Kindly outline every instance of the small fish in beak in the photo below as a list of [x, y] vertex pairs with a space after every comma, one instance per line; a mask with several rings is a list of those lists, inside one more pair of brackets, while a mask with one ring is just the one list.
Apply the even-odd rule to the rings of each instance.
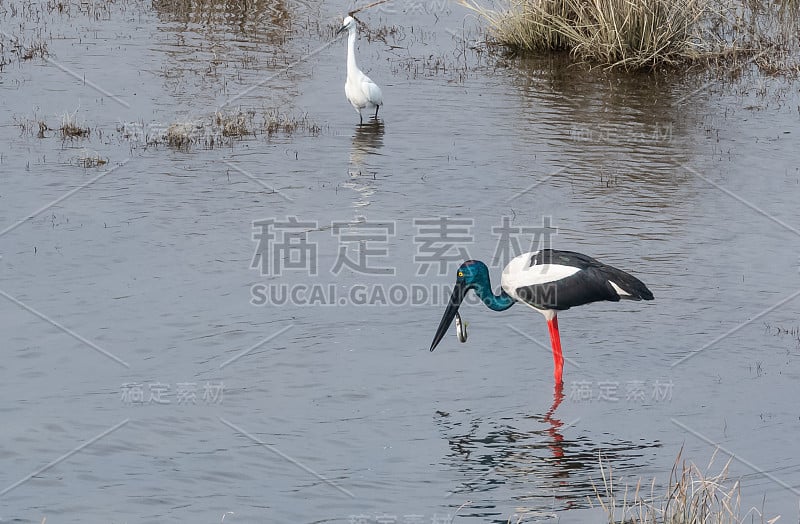
[[467, 330], [467, 323], [462, 321], [459, 313], [456, 313], [455, 318], [456, 332], [458, 340], [462, 343], [466, 342], [468, 337]]

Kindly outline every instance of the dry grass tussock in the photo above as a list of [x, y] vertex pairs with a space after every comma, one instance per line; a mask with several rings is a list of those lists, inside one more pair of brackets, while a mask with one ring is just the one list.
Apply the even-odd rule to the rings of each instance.
[[221, 132], [223, 137], [234, 137], [239, 138], [249, 134], [253, 134], [249, 124], [253, 118], [241, 112], [233, 114], [229, 114], [222, 112], [216, 112], [214, 118], [214, 122]]
[[210, 120], [177, 121], [169, 125], [164, 133], [157, 133], [146, 138], [146, 143], [156, 145], [163, 142], [172, 147], [184, 150], [197, 145], [210, 148], [231, 144], [233, 139], [240, 139], [250, 136], [256, 137], [260, 133], [270, 138], [278, 134], [290, 135], [301, 132], [314, 136], [320, 133], [321, 127], [309, 119], [306, 113], [295, 114], [283, 112], [276, 108], [268, 108], [260, 114], [255, 111], [216, 112]]
[[[587, 62], [628, 69], [647, 69], [694, 62], [698, 60], [725, 58], [732, 54], [753, 53], [774, 47], [776, 52], [786, 50], [785, 41], [777, 35], [788, 30], [796, 12], [786, 8], [785, 3], [798, 4], [797, 0], [775, 3], [764, 0], [498, 0], [498, 8], [486, 7], [483, 0], [458, 0], [489, 23], [491, 36], [500, 44], [516, 52], [568, 51], [577, 58]], [[777, 21], [769, 30], [759, 26], [765, 17]]]
[[36, 117], [32, 118], [20, 118], [15, 116], [13, 117], [14, 125], [18, 127], [20, 130], [21, 135], [29, 135], [33, 136], [35, 131], [35, 136], [40, 139], [45, 138], [45, 132], [50, 130], [45, 121]]
[[89, 151], [85, 148], [76, 160], [77, 165], [84, 168], [94, 168], [101, 167], [109, 163], [108, 157], [101, 157], [99, 153], [95, 151]]
[[590, 61], [632, 68], [641, 68], [680, 61], [698, 53], [695, 30], [705, 11], [705, 0], [508, 0], [503, 8], [496, 10], [485, 7], [474, 0], [460, 0], [462, 4], [475, 11], [489, 22], [493, 35], [500, 43], [517, 51], [569, 51], [575, 56]]
[[[78, 110], [71, 112], [65, 112], [61, 117], [61, 124], [55, 129], [60, 135], [63, 140], [69, 139], [84, 138], [88, 137], [91, 132], [90, 128], [78, 117]], [[49, 127], [46, 121], [35, 115], [31, 118], [22, 118], [14, 117], [14, 124], [19, 127], [22, 134], [35, 136], [41, 139], [46, 138], [45, 132], [54, 130], [54, 128]]]
[[31, 60], [38, 57], [43, 59], [48, 57], [50, 53], [46, 42], [42, 40], [38, 40], [25, 47], [19, 46], [18, 51], [20, 60]]
[[716, 454], [711, 459], [704, 471], [694, 464], [682, 461], [680, 452], [670, 475], [665, 494], [656, 493], [654, 479], [649, 486], [641, 486], [641, 479], [632, 490], [628, 485], [621, 487], [615, 484], [610, 466], [604, 467], [601, 456], [600, 465], [604, 486], [594, 486], [597, 504], [607, 513], [609, 523], [636, 524], [742, 524], [746, 522], [773, 524], [781, 517], [765, 519], [762, 511], [754, 508], [742, 513], [740, 483], [729, 479], [727, 472], [732, 458], [716, 473], [711, 472]]
[[[63, 139], [83, 138], [89, 136], [90, 132], [90, 128], [79, 122], [77, 115], [77, 109], [74, 113], [67, 112], [62, 115], [61, 125], [58, 130], [59, 130]], [[41, 130], [41, 123], [40, 125], [40, 132]]]
[[203, 135], [203, 128], [202, 124], [195, 122], [176, 122], [168, 125], [164, 138], [168, 145], [180, 149], [187, 149], [192, 145], [198, 142]]
[[263, 122], [262, 129], [270, 136], [280, 133], [291, 135], [301, 131], [306, 132], [313, 136], [319, 135], [322, 127], [310, 120], [307, 113], [287, 113], [282, 111], [277, 108], [268, 108], [263, 113]]

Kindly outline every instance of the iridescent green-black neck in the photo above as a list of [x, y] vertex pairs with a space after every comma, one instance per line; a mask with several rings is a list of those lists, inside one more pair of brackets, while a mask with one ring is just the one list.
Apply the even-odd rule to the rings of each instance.
[[463, 263], [459, 268], [457, 275], [457, 285], [462, 284], [467, 290], [472, 288], [486, 306], [495, 311], [503, 311], [514, 305], [515, 300], [502, 289], [499, 295], [495, 295], [492, 290], [487, 266], [482, 261], [470, 260]]

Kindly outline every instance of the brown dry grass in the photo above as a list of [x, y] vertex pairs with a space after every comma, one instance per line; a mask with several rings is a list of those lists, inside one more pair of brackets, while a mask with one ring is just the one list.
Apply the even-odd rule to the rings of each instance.
[[740, 482], [729, 479], [729, 468], [732, 458], [716, 473], [711, 473], [716, 452], [704, 470], [681, 459], [682, 451], [676, 458], [665, 493], [655, 493], [655, 478], [648, 486], [642, 486], [640, 479], [632, 490], [627, 484], [623, 488], [615, 484], [610, 466], [604, 467], [601, 456], [599, 461], [604, 485], [599, 488], [594, 486], [596, 499], [601, 508], [607, 513], [609, 523], [640, 524], [741, 524], [748, 522], [775, 523], [780, 516], [765, 520], [762, 512], [754, 507], [742, 514]]
[[[663, 66], [691, 63], [701, 60], [722, 60], [740, 55], [752, 56], [759, 51], [769, 51], [772, 55], [787, 54], [789, 43], [785, 35], [791, 34], [798, 15], [797, 0], [775, 3], [764, 0], [502, 0], [498, 9], [483, 6], [483, 0], [458, 0], [461, 4], [472, 10], [488, 22], [492, 37], [500, 44], [516, 52], [566, 51], [585, 62], [627, 69], [652, 69]], [[784, 64], [772, 62], [772, 66], [782, 69], [792, 69]]]
[[641, 68], [680, 61], [697, 53], [696, 28], [705, 11], [706, 0], [509, 0], [505, 9], [495, 10], [484, 7], [473, 0], [460, 0], [463, 4], [476, 12], [489, 22], [494, 36], [500, 43], [519, 51], [533, 51], [554, 50], [569, 51], [577, 57], [594, 62], [632, 68]]
[[88, 137], [90, 133], [90, 129], [86, 126], [80, 123], [77, 116], [77, 110], [72, 113], [66, 112], [62, 117], [62, 122], [59, 128], [63, 139], [71, 139]]
[[240, 138], [246, 135], [253, 134], [253, 131], [248, 124], [252, 121], [252, 117], [240, 112], [233, 114], [229, 114], [222, 112], [215, 112], [214, 124], [220, 129], [222, 136]]

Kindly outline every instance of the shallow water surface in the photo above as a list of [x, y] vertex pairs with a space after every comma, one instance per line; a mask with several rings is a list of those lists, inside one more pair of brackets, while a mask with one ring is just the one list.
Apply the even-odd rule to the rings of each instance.
[[[359, 123], [343, 94], [345, 39], [332, 40], [347, 4], [274, 2], [80, 4], [62, 11], [0, 6], [4, 43], [17, 36], [25, 47], [45, 38], [50, 55], [22, 61], [5, 47], [0, 100], [0, 324], [3, 330], [0, 520], [22, 522], [230, 521], [333, 522], [543, 521], [594, 522], [603, 516], [586, 509], [602, 479], [599, 462], [612, 469], [618, 487], [654, 479], [663, 492], [677, 454], [704, 467], [719, 446], [713, 474], [734, 454], [729, 477], [742, 480], [742, 506], [796, 521], [800, 488], [797, 435], [799, 271], [798, 84], [748, 73], [733, 83], [702, 84], [706, 78], [623, 75], [568, 65], [561, 59], [509, 59], [487, 52], [474, 20], [458, 7], [439, 3], [376, 8], [358, 15], [365, 23], [357, 49], [360, 65], [382, 88], [386, 102], [376, 122]], [[433, 354], [428, 351], [461, 258], [485, 259], [497, 285], [504, 260], [543, 243], [588, 254], [641, 277], [657, 297], [653, 303], [597, 303], [559, 315], [566, 361], [564, 390], [554, 392], [547, 329], [541, 316], [522, 305], [497, 314], [471, 299], [460, 311], [470, 327], [466, 345], [450, 333]], [[91, 132], [86, 138], [63, 139], [58, 130], [67, 111]], [[189, 122], [193, 141], [176, 148], [166, 144], [169, 125]], [[242, 117], [249, 134], [231, 137], [214, 114]]]

